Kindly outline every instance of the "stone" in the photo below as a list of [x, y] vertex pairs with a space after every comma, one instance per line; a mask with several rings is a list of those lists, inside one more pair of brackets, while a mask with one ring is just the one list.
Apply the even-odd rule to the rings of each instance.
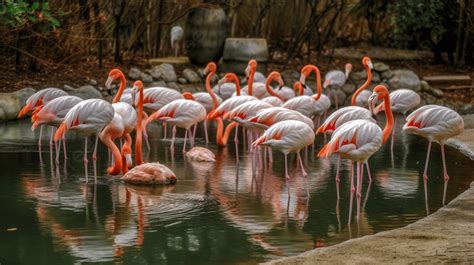
[[166, 83], [163, 81], [155, 81], [149, 84], [147, 84], [147, 87], [167, 87]]
[[381, 76], [382, 80], [388, 80], [394, 76], [394, 75], [393, 71], [387, 70], [389, 71], [385, 71], [381, 73]]
[[89, 81], [89, 84], [93, 86], [97, 86], [98, 84], [98, 82], [96, 80], [92, 79]]
[[336, 106], [336, 99], [337, 97], [338, 107], [339, 107], [343, 105], [346, 98], [347, 97], [343, 90], [342, 90], [339, 88], [333, 88], [335, 89], [331, 89], [331, 97], [330, 95], [331, 102], [333, 106]]
[[342, 86], [342, 90], [348, 95], [352, 94], [356, 89], [356, 86], [353, 84], [347, 83]]
[[129, 78], [135, 80], [137, 80], [141, 78], [142, 74], [142, 73], [138, 68], [134, 67], [132, 67], [129, 72], [128, 75]]
[[197, 73], [191, 69], [189, 68], [187, 68], [183, 70], [182, 74], [185, 79], [191, 83], [197, 83], [201, 81], [201, 79]]
[[434, 102], [435, 104], [443, 106], [444, 104], [445, 106], [445, 101], [442, 99], [436, 99]]
[[381, 80], [380, 74], [376, 72], [373, 72], [372, 75], [372, 83], [379, 83]]
[[427, 92], [431, 91], [431, 89], [428, 83], [429, 82], [427, 82], [424, 80], [423, 79], [420, 83], [421, 89], [421, 91], [425, 91]]
[[20, 103], [20, 101], [16, 94], [12, 93], [0, 93], [0, 121], [6, 121], [10, 120], [15, 119], [21, 108]]
[[141, 78], [141, 80], [145, 83], [149, 83], [153, 82], [153, 77], [151, 75], [144, 73], [142, 73]]
[[433, 88], [431, 92], [432, 92], [432, 94], [439, 98], [443, 97], [443, 93], [444, 94], [442, 90], [435, 88]]
[[73, 90], [68, 93], [71, 95], [77, 96], [83, 99], [102, 98], [102, 96], [101, 92], [92, 86], [91, 85], [87, 85]]
[[232, 72], [236, 74], [244, 74], [244, 72], [249, 60], [254, 59], [258, 62], [257, 66], [257, 70], [262, 72], [266, 72], [266, 64], [268, 61], [268, 47], [266, 39], [262, 38], [227, 38], [225, 43], [223, 57], [222, 67], [222, 71], [227, 72]]
[[416, 92], [420, 91], [421, 89], [421, 83], [419, 78], [413, 71], [409, 70], [395, 70], [393, 71], [394, 75], [388, 82], [389, 85], [391, 90], [402, 89], [400, 88], [410, 89]]
[[181, 84], [185, 84], [189, 81], [187, 79], [183, 77], [179, 77], [178, 79], [178, 83]]
[[170, 82], [165, 85], [167, 85], [166, 87], [177, 90], [181, 90], [180, 89], [179, 85], [175, 82]]
[[472, 113], [474, 109], [473, 104], [468, 104], [470, 103], [466, 104], [465, 104], [461, 106], [460, 107], [459, 109], [461, 113]]
[[30, 87], [27, 87], [14, 92], [12, 93], [14, 94], [18, 97], [20, 104], [20, 106], [24, 106], [25, 105], [28, 98], [33, 95], [36, 91], [36, 90]]
[[367, 78], [367, 73], [364, 69], [363, 71], [353, 72], [351, 73], [350, 78], [354, 83], [358, 83], [363, 80], [365, 81]]
[[281, 75], [286, 85], [287, 84], [293, 84], [297, 81], [298, 81], [300, 77], [300, 73], [298, 71], [292, 70], [285, 70], [281, 72]]
[[161, 79], [168, 83], [169, 82], [176, 82], [177, 80], [177, 76], [175, 71], [173, 65], [166, 63], [162, 63], [164, 64], [159, 65], [159, 70], [161, 74]]
[[160, 80], [161, 78], [161, 73], [160, 68], [159, 66], [155, 66], [149, 71], [154, 80]]
[[387, 71], [390, 69], [389, 66], [383, 63], [375, 63], [374, 66], [374, 70], [378, 72], [382, 72]]
[[64, 85], [63, 88], [64, 91], [69, 92], [75, 90], [75, 88], [69, 85]]

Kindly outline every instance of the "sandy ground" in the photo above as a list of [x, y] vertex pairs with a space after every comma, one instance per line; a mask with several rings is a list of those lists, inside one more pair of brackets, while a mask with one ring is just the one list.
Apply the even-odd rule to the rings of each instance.
[[[405, 227], [347, 241], [337, 245], [306, 252], [297, 256], [271, 261], [267, 264], [428, 264], [439, 263], [474, 264], [474, 181], [470, 188], [461, 194], [447, 205], [431, 215]], [[474, 160], [474, 114], [463, 116], [465, 123], [465, 129], [464, 133], [447, 143], [459, 149]]]

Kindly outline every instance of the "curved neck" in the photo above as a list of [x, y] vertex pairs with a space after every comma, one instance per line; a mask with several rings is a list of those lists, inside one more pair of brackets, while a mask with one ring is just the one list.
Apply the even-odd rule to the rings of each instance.
[[237, 77], [238, 76], [232, 73], [228, 73], [230, 74], [227, 74], [227, 77], [229, 81], [233, 81], [235, 83], [236, 89], [236, 95], [239, 96], [241, 95], [241, 90], [239, 78]]
[[139, 88], [139, 99], [138, 104], [137, 121], [136, 136], [135, 151], [135, 155], [136, 165], [139, 165], [143, 163], [142, 154], [142, 129], [143, 109], [143, 97], [144, 99], [143, 92], [143, 87]]
[[113, 103], [115, 103], [119, 102], [125, 89], [126, 84], [126, 80], [124, 75], [122, 74], [124, 73], [120, 73], [120, 85], [116, 95], [115, 96], [113, 100]]
[[210, 95], [212, 99], [213, 103], [213, 107], [212, 110], [215, 110], [218, 106], [218, 101], [216, 96], [214, 93], [214, 92], [211, 87], [211, 80], [213, 76], [215, 73], [215, 71], [211, 71], [207, 76], [206, 78], [206, 82], [205, 87], [207, 91]]
[[312, 69], [315, 73], [317, 88], [317, 92], [315, 96], [314, 94], [313, 97], [315, 100], [319, 100], [320, 97], [322, 93], [321, 76], [319, 69], [316, 66], [312, 65], [311, 67]]
[[391, 135], [394, 123], [394, 119], [391, 107], [390, 98], [389, 94], [387, 93], [384, 97], [384, 104], [386, 119], [386, 123], [385, 127], [383, 131], [383, 143], [385, 143]]
[[352, 97], [351, 101], [351, 105], [355, 106], [356, 104], [356, 100], [358, 95], [365, 89], [369, 86], [372, 80], [372, 77], [371, 70], [368, 65], [364, 65], [365, 68], [367, 72], [367, 79], [365, 83], [355, 91]]
[[252, 67], [250, 71], [250, 73], [248, 83], [248, 94], [252, 96], [253, 96], [253, 83], [255, 72], [256, 70]]
[[295, 94], [300, 96], [304, 95], [304, 88], [301, 86], [294, 86], [294, 88]]
[[229, 136], [232, 131], [236, 126], [237, 124], [236, 122], [232, 122], [229, 124], [227, 126], [224, 131], [224, 126], [222, 118], [218, 117], [220, 118], [216, 118], [217, 126], [217, 132], [216, 136], [217, 138], [217, 142], [219, 146], [226, 146], [228, 141]]
[[276, 97], [283, 101], [285, 100], [271, 88], [270, 85], [271, 81], [273, 81], [273, 78], [269, 77], [271, 78], [267, 78], [266, 83], [265, 81], [265, 85], [266, 91], [267, 91], [269, 95]]
[[114, 162], [113, 166], [108, 168], [107, 170], [110, 175], [116, 175], [120, 173], [122, 169], [122, 157], [120, 152], [118, 148], [112, 140], [110, 136], [106, 135], [102, 136], [101, 134], [101, 141], [108, 147], [111, 152], [113, 156]]

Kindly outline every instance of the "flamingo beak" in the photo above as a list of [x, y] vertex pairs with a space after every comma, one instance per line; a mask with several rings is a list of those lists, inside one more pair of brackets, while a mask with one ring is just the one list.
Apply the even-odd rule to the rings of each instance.
[[204, 70], [202, 72], [202, 76], [201, 77], [203, 78], [207, 75], [209, 71], [208, 67], [204, 68]]
[[250, 66], [247, 66], [245, 70], [246, 79], [248, 79], [250, 74]]
[[325, 89], [329, 86], [331, 81], [328, 79], [329, 80], [325, 80], [323, 84], [323, 88], [325, 88]]
[[368, 100], [368, 104], [369, 110], [373, 118], [376, 119], [375, 108], [377, 103], [378, 97], [378, 93], [374, 92], [369, 98]]
[[132, 90], [131, 96], [132, 98], [132, 102], [135, 108], [137, 107], [136, 96], [138, 89], [138, 87], [134, 86]]
[[284, 82], [282, 78], [280, 76], [277, 80], [279, 84], [279, 89], [280, 89], [284, 86]]
[[371, 70], [375, 68], [374, 67], [371, 61], [370, 62], [369, 60], [368, 65]]
[[114, 78], [110, 76], [108, 76], [108, 78], [105, 84], [105, 86], [106, 90], [110, 91], [111, 89], [112, 84], [114, 80]]

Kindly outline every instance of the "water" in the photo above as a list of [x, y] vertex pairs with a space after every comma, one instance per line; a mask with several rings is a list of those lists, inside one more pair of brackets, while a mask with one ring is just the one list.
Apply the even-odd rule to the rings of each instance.
[[[162, 161], [178, 175], [178, 185], [165, 187], [143, 187], [126, 185], [106, 174], [107, 153], [103, 146], [99, 148], [97, 185], [90, 176], [89, 184], [85, 183], [82, 159], [83, 139], [70, 135], [68, 142], [68, 160], [57, 167], [51, 163], [47, 134], [40, 159], [35, 136], [30, 130], [28, 121], [19, 121], [0, 125], [0, 200], [2, 216], [0, 220], [0, 264], [60, 264], [85, 263], [164, 264], [251, 264], [279, 257], [297, 254], [310, 249], [332, 245], [354, 238], [404, 226], [426, 216], [426, 212], [422, 173], [427, 145], [425, 140], [417, 137], [398, 134], [393, 162], [387, 145], [369, 160], [374, 180], [371, 185], [364, 181], [362, 193], [363, 209], [359, 223], [353, 217], [351, 226], [347, 226], [349, 206], [349, 163], [343, 162], [341, 181], [341, 196], [338, 212], [336, 200], [335, 169], [336, 158], [318, 159], [309, 153], [307, 160], [309, 176], [305, 179], [296, 168], [296, 161], [293, 156], [289, 159], [291, 180], [286, 184], [284, 177], [283, 156], [275, 151], [273, 170], [252, 177], [251, 161], [240, 143], [240, 166], [235, 165], [235, 148], [232, 142], [228, 148], [219, 149], [214, 144], [208, 147], [218, 155], [215, 164], [185, 162], [180, 151], [182, 142], [178, 138], [175, 158], [169, 155], [169, 141], [160, 141], [160, 128], [152, 125], [150, 134], [152, 150], [144, 155], [148, 161]], [[473, 162], [451, 148], [447, 148], [448, 168], [451, 177], [447, 193], [447, 202], [467, 188], [474, 179]], [[429, 213], [442, 206], [443, 180], [439, 145], [434, 145], [429, 171], [428, 196]], [[322, 138], [318, 136], [316, 150], [321, 146]], [[202, 139], [198, 139], [198, 145], [204, 145]], [[89, 175], [94, 171], [89, 163]]]

